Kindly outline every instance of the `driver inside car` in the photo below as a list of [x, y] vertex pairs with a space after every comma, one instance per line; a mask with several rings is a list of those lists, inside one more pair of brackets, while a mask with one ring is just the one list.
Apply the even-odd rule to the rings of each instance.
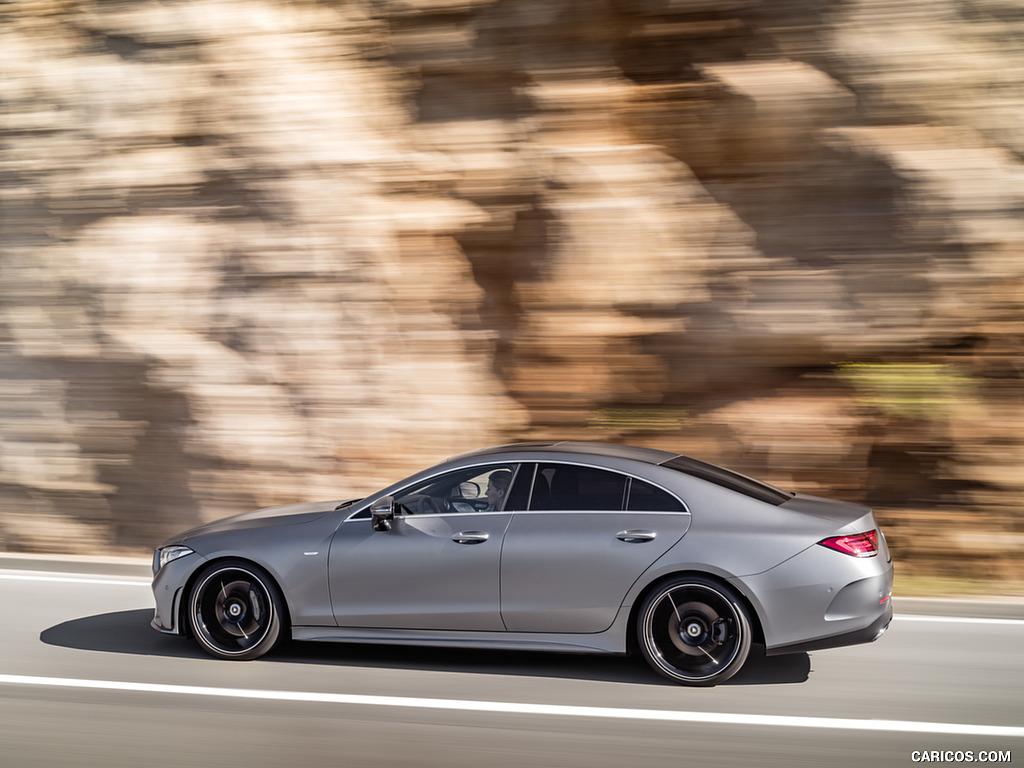
[[503, 501], [509, 487], [512, 475], [511, 471], [505, 470], [497, 470], [490, 475], [488, 479], [488, 484], [485, 496], [488, 502], [487, 511], [497, 511], [501, 509]]

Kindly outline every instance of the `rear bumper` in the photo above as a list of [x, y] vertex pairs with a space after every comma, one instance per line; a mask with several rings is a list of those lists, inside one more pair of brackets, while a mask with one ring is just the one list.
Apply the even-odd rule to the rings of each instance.
[[813, 546], [777, 567], [763, 573], [734, 580], [755, 608], [762, 629], [766, 652], [771, 655], [871, 642], [887, 627], [892, 617], [893, 562], [882, 557], [856, 558], [820, 546]]
[[766, 648], [765, 655], [771, 656], [803, 652], [861, 644], [872, 642], [880, 637], [888, 628], [891, 622], [893, 614], [891, 601], [889, 599], [886, 612], [868, 626], [863, 628], [813, 640]]

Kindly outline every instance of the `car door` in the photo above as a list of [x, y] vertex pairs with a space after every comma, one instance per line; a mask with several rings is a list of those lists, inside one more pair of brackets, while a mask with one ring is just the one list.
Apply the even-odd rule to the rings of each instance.
[[[640, 575], [686, 533], [691, 517], [681, 501], [665, 491], [639, 479], [603, 469], [566, 464], [544, 463], [536, 465], [527, 509], [516, 509], [504, 539], [501, 568], [501, 616], [508, 631], [559, 633], [598, 633], [610, 627], [628, 590]], [[510, 504], [522, 504], [527, 495], [518, 481], [510, 496]]]
[[390, 530], [374, 532], [368, 514], [343, 522], [332, 540], [329, 561], [329, 580], [335, 620], [342, 627], [457, 630], [503, 630], [499, 609], [499, 570], [502, 539], [512, 514], [494, 508], [495, 488], [513, 474], [516, 465], [502, 464], [458, 470], [420, 483], [395, 494], [396, 515]]

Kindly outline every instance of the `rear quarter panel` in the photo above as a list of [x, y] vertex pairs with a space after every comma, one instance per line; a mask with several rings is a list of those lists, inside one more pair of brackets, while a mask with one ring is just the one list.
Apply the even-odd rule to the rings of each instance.
[[748, 599], [760, 622], [768, 645], [796, 642], [802, 634], [827, 632], [823, 616], [836, 592], [852, 580], [877, 574], [879, 566], [863, 565], [863, 561], [815, 546], [817, 542], [838, 532], [852, 532], [876, 527], [869, 508], [842, 504], [829, 515], [811, 513], [809, 504], [794, 508], [769, 504], [673, 471], [677, 477], [662, 480], [684, 500], [691, 511], [691, 525], [685, 536], [646, 571], [624, 600], [624, 606], [632, 606], [653, 583], [677, 573], [692, 572], [706, 573], [729, 582]]

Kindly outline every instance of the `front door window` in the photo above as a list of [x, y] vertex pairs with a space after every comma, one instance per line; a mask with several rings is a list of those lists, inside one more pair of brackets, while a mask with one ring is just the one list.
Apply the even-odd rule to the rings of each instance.
[[395, 498], [398, 512], [408, 515], [454, 513], [467, 513], [502, 510], [506, 496], [515, 472], [515, 464], [502, 464], [463, 469], [430, 479], [400, 492]]

